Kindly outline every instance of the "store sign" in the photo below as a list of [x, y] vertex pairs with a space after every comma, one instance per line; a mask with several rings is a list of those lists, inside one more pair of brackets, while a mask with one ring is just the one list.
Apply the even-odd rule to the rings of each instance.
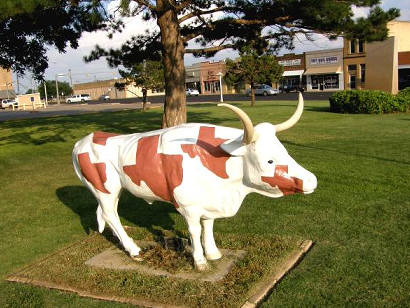
[[293, 59], [289, 60], [284, 60], [278, 61], [279, 64], [283, 66], [296, 66], [301, 65], [301, 59]]
[[336, 56], [329, 56], [327, 57], [311, 58], [310, 62], [312, 66], [313, 65], [332, 64], [338, 63], [338, 57]]

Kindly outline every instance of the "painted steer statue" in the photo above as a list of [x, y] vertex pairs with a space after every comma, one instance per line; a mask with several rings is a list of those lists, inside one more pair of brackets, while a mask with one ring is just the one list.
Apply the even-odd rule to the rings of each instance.
[[194, 262], [197, 270], [207, 269], [207, 260], [221, 259], [221, 254], [215, 243], [213, 233], [213, 223], [216, 218], [231, 217], [236, 214], [247, 194], [254, 192], [274, 198], [295, 193], [311, 194], [318, 184], [315, 175], [300, 166], [288, 153], [275, 134], [293, 126], [299, 119], [303, 111], [303, 98], [299, 93], [299, 101], [295, 113], [285, 122], [278, 124], [262, 123], [255, 126], [243, 110], [228, 104], [219, 104], [232, 110], [242, 122], [244, 130], [208, 124], [185, 124], [174, 127], [143, 133], [123, 135], [101, 132], [94, 132], [77, 142], [73, 151], [73, 163], [77, 175], [98, 200], [97, 219], [99, 232], [103, 232], [107, 223], [131, 257], [140, 258], [140, 249], [127, 234], [121, 224], [117, 211], [120, 192], [124, 188], [150, 203], [157, 200], [172, 203], [176, 209], [186, 220], [191, 239]]

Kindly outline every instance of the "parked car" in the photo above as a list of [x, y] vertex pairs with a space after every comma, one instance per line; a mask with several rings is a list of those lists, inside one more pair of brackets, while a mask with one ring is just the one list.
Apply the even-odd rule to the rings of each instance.
[[9, 108], [13, 108], [13, 105], [15, 109], [16, 108], [18, 107], [18, 102], [14, 101], [16, 100], [10, 99], [4, 99], [2, 100], [1, 101], [1, 107], [2, 109]]
[[287, 93], [295, 91], [298, 92], [304, 92], [304, 88], [300, 86], [296, 85], [284, 85], [281, 89], [282, 92], [286, 92]]
[[110, 96], [108, 95], [101, 95], [99, 98], [99, 100], [108, 101], [110, 100]]
[[186, 95], [189, 96], [199, 96], [199, 91], [196, 89], [192, 89], [188, 88], [187, 90], [186, 88]]
[[67, 98], [66, 101], [67, 103], [80, 102], [90, 101], [91, 99], [89, 94], [77, 94], [79, 95], [74, 95]]
[[[266, 96], [271, 95], [275, 95], [279, 94], [279, 90], [277, 89], [275, 89], [270, 86], [265, 84], [260, 84], [262, 85], [258, 85], [254, 86], [255, 91], [255, 95], [261, 95]], [[247, 89], [247, 94], [248, 96], [251, 95], [251, 88]]]

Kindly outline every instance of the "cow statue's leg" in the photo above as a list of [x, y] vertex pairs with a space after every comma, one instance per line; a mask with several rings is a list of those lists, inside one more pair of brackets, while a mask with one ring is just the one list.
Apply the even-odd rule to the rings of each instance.
[[99, 232], [103, 232], [105, 223], [109, 225], [114, 234], [119, 240], [124, 248], [130, 255], [132, 257], [138, 256], [141, 249], [135, 243], [127, 234], [122, 225], [119, 218], [118, 214], [117, 209], [119, 198], [119, 191], [117, 195], [112, 193], [108, 195], [104, 194], [99, 196], [99, 205], [97, 211], [97, 219], [99, 226]]
[[202, 241], [205, 252], [206, 259], [211, 260], [216, 260], [221, 258], [222, 256], [221, 252], [220, 252], [215, 243], [215, 242], [213, 234], [213, 227], [214, 219], [202, 219], [203, 234]]
[[195, 267], [200, 271], [206, 270], [208, 267], [207, 260], [206, 260], [201, 242], [201, 230], [200, 215], [194, 211], [188, 211], [183, 214], [187, 222], [188, 228], [191, 238], [192, 250], [192, 254], [194, 259]]

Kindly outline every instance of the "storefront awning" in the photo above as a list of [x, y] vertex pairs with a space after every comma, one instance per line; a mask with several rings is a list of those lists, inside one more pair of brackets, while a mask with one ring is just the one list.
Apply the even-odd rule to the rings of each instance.
[[320, 67], [308, 68], [307, 69], [304, 74], [305, 75], [309, 75], [328, 74], [341, 74], [343, 71], [341, 66], [324, 66]]
[[283, 77], [290, 76], [301, 76], [304, 72], [304, 70], [294, 70], [290, 71], [284, 71], [282, 75]]

